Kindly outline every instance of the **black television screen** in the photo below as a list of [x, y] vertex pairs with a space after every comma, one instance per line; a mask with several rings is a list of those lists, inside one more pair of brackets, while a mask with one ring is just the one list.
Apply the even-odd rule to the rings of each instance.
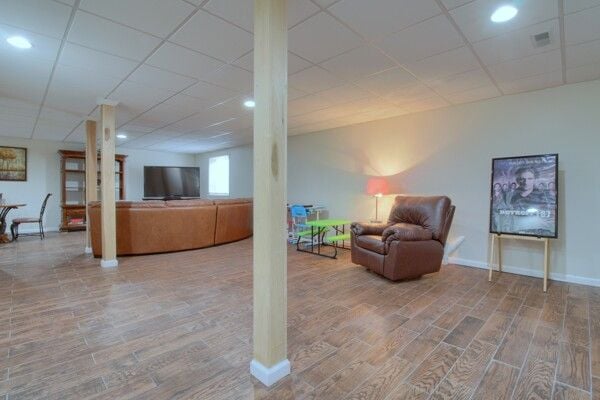
[[174, 167], [152, 166], [144, 166], [144, 197], [157, 197], [161, 198], [168, 197], [200, 197], [199, 171], [199, 167]]

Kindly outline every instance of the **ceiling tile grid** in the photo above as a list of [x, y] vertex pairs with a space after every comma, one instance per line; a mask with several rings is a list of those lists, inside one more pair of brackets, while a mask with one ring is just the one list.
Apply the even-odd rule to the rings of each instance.
[[[117, 111], [119, 129], [128, 133], [128, 139], [120, 141], [123, 146], [188, 151], [229, 146], [251, 140], [252, 112], [241, 103], [252, 96], [253, 44], [252, 1], [226, 0], [80, 0], [2, 0], [0, 58], [0, 100], [27, 103], [28, 113], [19, 113], [14, 107], [0, 114], [1, 134], [44, 138], [54, 140], [83, 140], [83, 118], [97, 115], [96, 98], [107, 96], [121, 101]], [[529, 0], [521, 4], [516, 19], [504, 24], [492, 24], [489, 16], [501, 2], [492, 0], [288, 0], [289, 53], [289, 134], [303, 133], [522, 92], [600, 78], [600, 0], [564, 0], [564, 11], [557, 0]], [[28, 51], [15, 50], [3, 40], [12, 35], [26, 36], [34, 46]], [[211, 136], [179, 137], [206, 130], [228, 134], [217, 138]], [[532, 37], [548, 31], [550, 43], [538, 47]]]

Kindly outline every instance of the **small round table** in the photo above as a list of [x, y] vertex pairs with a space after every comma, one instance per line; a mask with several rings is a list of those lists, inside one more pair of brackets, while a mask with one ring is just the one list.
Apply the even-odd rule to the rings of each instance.
[[6, 229], [7, 225], [6, 220], [7, 214], [13, 209], [17, 209], [17, 208], [26, 206], [26, 204], [13, 204], [5, 203], [0, 205], [0, 243], [7, 243], [11, 241], [6, 234]]

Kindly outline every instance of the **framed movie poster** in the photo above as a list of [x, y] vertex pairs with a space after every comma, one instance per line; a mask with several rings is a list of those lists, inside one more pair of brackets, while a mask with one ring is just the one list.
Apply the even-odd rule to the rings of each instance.
[[558, 194], [558, 154], [547, 154], [516, 157], [496, 158], [492, 159], [491, 193], [490, 200], [490, 233], [530, 236], [552, 238], [557, 238]]
[[0, 181], [27, 181], [27, 148], [0, 146]]

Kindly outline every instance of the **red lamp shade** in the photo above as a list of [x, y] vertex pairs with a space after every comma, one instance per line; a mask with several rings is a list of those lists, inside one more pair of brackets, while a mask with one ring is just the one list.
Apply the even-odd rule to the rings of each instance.
[[370, 178], [367, 183], [367, 195], [378, 196], [384, 195], [389, 193], [389, 186], [387, 180], [383, 178], [375, 177], [377, 178]]

